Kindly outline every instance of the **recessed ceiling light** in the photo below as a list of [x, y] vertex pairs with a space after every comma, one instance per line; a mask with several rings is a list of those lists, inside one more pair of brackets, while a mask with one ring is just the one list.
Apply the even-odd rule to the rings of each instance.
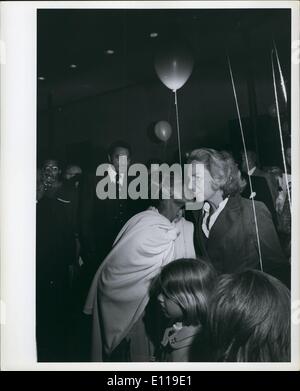
[[150, 37], [153, 38], [154, 38], [158, 37], [158, 33], [156, 32], [152, 32], [151, 34], [150, 32]]
[[39, 76], [38, 79], [39, 80], [43, 81], [44, 79], [45, 81], [45, 77], [41, 76]]
[[114, 54], [114, 50], [110, 49], [107, 49], [106, 52], [106, 54], [110, 55]]
[[70, 68], [75, 69], [73, 68], [77, 68], [77, 65], [76, 64], [72, 64], [71, 63]]

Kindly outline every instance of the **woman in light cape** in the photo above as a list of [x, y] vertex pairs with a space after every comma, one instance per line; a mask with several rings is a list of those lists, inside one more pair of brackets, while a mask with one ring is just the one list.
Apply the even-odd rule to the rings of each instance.
[[[182, 217], [174, 221], [185, 202], [181, 199], [168, 199], [160, 201], [157, 209], [153, 207], [132, 217], [125, 225], [117, 236], [112, 249], [99, 268], [93, 280], [84, 309], [85, 313], [93, 316], [92, 325], [92, 361], [106, 361], [105, 356], [109, 358], [112, 353], [130, 332], [133, 337], [132, 329], [142, 321], [144, 312], [149, 300], [149, 289], [152, 281], [164, 265], [178, 258], [191, 258], [195, 257], [193, 241], [193, 225]], [[140, 360], [137, 356], [136, 361], [147, 361], [145, 357]], [[133, 338], [130, 343], [134, 344]]]

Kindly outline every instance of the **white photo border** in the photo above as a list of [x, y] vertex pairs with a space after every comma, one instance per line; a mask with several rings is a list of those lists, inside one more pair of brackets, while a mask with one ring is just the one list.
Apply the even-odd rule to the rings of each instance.
[[[103, 1], [64, 1], [15, 2], [2, 2], [0, 6], [1, 28], [0, 34], [1, 52], [1, 145], [1, 189], [0, 193], [1, 199], [1, 243], [1, 370], [18, 370], [41, 371], [47, 370], [94, 371], [179, 371], [227, 371], [264, 370], [281, 371], [300, 370], [300, 295], [299, 252], [300, 192], [300, 179], [299, 94], [299, 3], [295, 1]], [[36, 167], [37, 67], [36, 55], [37, 49], [37, 9], [60, 9], [77, 8], [83, 9], [128, 8], [167, 8], [171, 9], [206, 8], [215, 9], [246, 8], [290, 8], [292, 17], [292, 34], [291, 41], [296, 47], [292, 49], [291, 90], [292, 168], [293, 174], [292, 217], [292, 358], [291, 363], [129, 363], [37, 363], [35, 336], [35, 253]]]

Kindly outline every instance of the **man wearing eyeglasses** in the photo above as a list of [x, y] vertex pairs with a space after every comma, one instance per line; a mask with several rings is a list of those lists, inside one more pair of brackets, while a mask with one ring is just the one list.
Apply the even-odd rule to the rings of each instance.
[[62, 185], [61, 178], [61, 170], [58, 161], [53, 159], [48, 159], [43, 162], [40, 173], [40, 177], [38, 178], [37, 189], [37, 202], [41, 200], [43, 197], [52, 198], [54, 197], [59, 189]]
[[76, 263], [76, 225], [74, 209], [76, 205], [75, 200], [75, 188], [65, 185], [61, 178], [61, 168], [59, 162], [54, 159], [47, 159], [42, 164], [37, 186], [36, 233], [36, 305], [37, 341], [38, 361], [67, 361], [69, 357], [68, 339], [70, 326], [70, 267]]

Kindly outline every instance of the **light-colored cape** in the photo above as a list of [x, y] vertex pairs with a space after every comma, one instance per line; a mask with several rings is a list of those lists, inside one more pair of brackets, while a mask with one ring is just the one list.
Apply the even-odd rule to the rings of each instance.
[[172, 223], [153, 208], [133, 216], [124, 226], [115, 240], [114, 246], [97, 271], [93, 280], [85, 305], [84, 312], [93, 315], [92, 350], [92, 361], [102, 361], [102, 348], [109, 355], [129, 332], [132, 327], [143, 313], [149, 300], [149, 288], [152, 280], [160, 271], [162, 267], [171, 261], [180, 258], [195, 258], [195, 252], [193, 242], [193, 224], [182, 218], [176, 223]]

